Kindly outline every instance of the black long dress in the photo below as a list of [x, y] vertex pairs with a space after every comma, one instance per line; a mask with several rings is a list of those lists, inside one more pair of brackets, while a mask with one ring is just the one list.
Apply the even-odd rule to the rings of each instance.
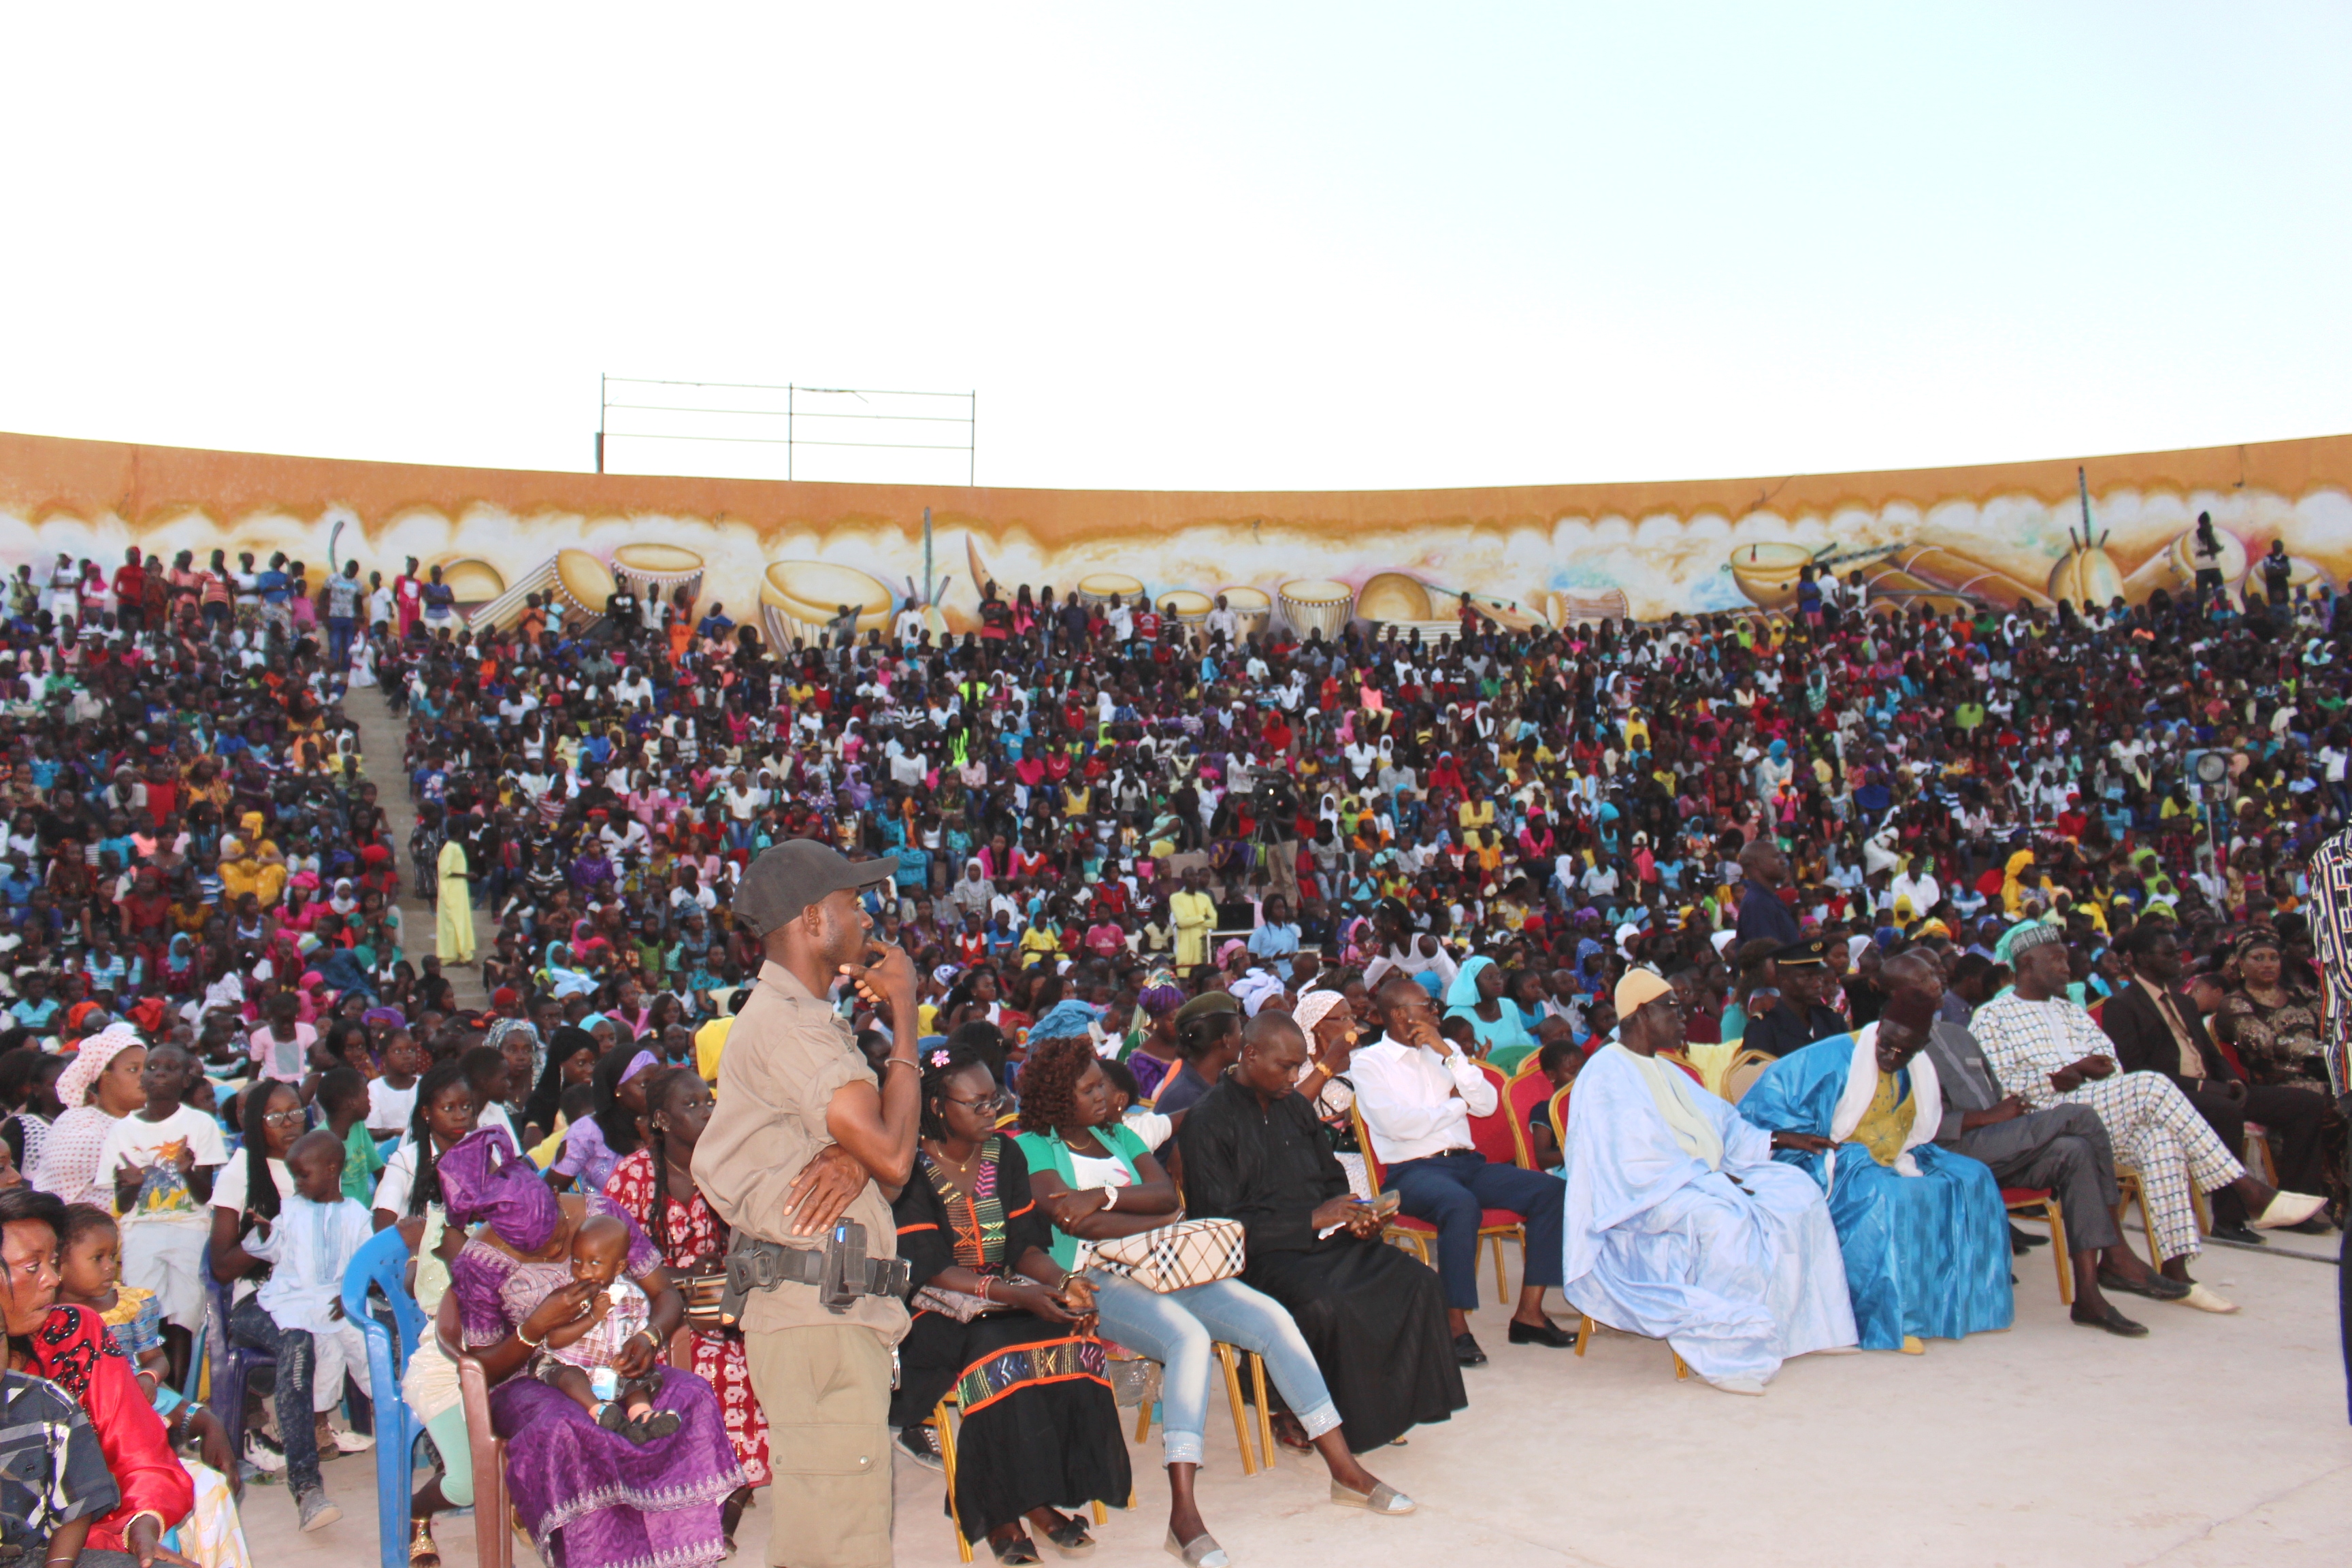
[[[888, 1416], [892, 1426], [919, 1424], [952, 1388], [961, 1407], [952, 1510], [968, 1541], [1042, 1506], [1075, 1510], [1096, 1500], [1124, 1508], [1133, 1489], [1129, 1454], [1098, 1340], [1024, 1311], [999, 1311], [967, 1321], [918, 1306], [900, 1350], [901, 1377]], [[894, 1206], [899, 1256], [908, 1258], [916, 1292], [946, 1268], [959, 1265], [1005, 1279], [1032, 1246], [1050, 1252], [1050, 1227], [1034, 1205], [1025, 1158], [1013, 1140], [995, 1135], [976, 1156], [976, 1196], [967, 1200], [925, 1152]]]
[[1309, 1216], [1327, 1199], [1348, 1194], [1349, 1186], [1308, 1103], [1295, 1092], [1269, 1106], [1228, 1078], [1200, 1100], [1179, 1131], [1189, 1216], [1237, 1218], [1246, 1228], [1248, 1255], [1244, 1281], [1278, 1300], [1290, 1311], [1313, 1352], [1340, 1415], [1349, 1449], [1363, 1454], [1388, 1443], [1415, 1425], [1446, 1419], [1467, 1403], [1450, 1334], [1442, 1284], [1435, 1271], [1396, 1247], [1341, 1232], [1318, 1239]]

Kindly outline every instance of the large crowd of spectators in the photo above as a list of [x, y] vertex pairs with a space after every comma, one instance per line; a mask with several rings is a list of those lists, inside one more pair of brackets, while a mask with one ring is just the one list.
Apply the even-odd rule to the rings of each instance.
[[[1330, 640], [1215, 608], [1204, 618], [987, 584], [978, 631], [938, 636], [919, 605], [860, 634], [853, 615], [785, 649], [709, 604], [619, 592], [595, 614], [537, 595], [513, 624], [470, 626], [437, 574], [131, 553], [114, 570], [68, 557], [16, 568], [0, 657], [9, 826], [0, 879], [9, 1035], [0, 1062], [9, 1331], [35, 1334], [5, 1394], [57, 1432], [52, 1485], [5, 1501], [9, 1545], [51, 1540], [151, 1558], [162, 1530], [208, 1568], [241, 1562], [234, 1492], [282, 1475], [306, 1530], [333, 1523], [321, 1462], [365, 1447], [364, 1361], [336, 1302], [356, 1247], [398, 1226], [417, 1298], [498, 1380], [499, 1420], [550, 1437], [510, 1450], [509, 1489], [525, 1529], [574, 1568], [716, 1561], [772, 1464], [741, 1344], [705, 1300], [729, 1234], [691, 1173], [730, 1026], [761, 963], [731, 906], [754, 859], [800, 838], [890, 867], [861, 897], [879, 937], [911, 959], [923, 1049], [924, 1156], [897, 1210], [931, 1309], [908, 1342], [898, 1442], [921, 1463], [943, 1461], [929, 1408], [980, 1365], [1041, 1367], [1022, 1441], [969, 1443], [950, 1510], [1007, 1562], [1085, 1542], [1084, 1500], [1125, 1501], [1129, 1479], [1103, 1346], [1160, 1366], [1173, 1551], [1209, 1568], [1223, 1561], [1192, 1500], [1213, 1341], [1259, 1351], [1278, 1386], [1281, 1441], [1322, 1455], [1338, 1500], [1409, 1510], [1359, 1458], [1464, 1404], [1480, 1204], [1522, 1213], [1528, 1242], [1512, 1342], [1569, 1343], [1544, 1312], [1565, 1182], [1476, 1168], [1445, 1116], [1497, 1114], [1476, 1063], [1564, 1087], [1612, 1042], [1664, 1048], [1714, 1090], [1738, 1051], [1780, 1058], [1907, 1012], [1932, 971], [1938, 1024], [1978, 1031], [2008, 1116], [2143, 1072], [2169, 1079], [2234, 1167], [2188, 1165], [2213, 1233], [2253, 1242], [2269, 1200], [2234, 1162], [2260, 1143], [2275, 1188], [2327, 1199], [2305, 1229], [2344, 1221], [2344, 1057], [2318, 949], [2336, 940], [2309, 862], [2352, 811], [2351, 622], [2331, 594], [2259, 585], [2049, 609], [1871, 602], [1862, 583], [1808, 576], [1796, 609], [1561, 628], [1507, 626], [1469, 606], [1441, 638], [1353, 625]], [[1252, 1260], [1233, 1288], [1179, 1303], [1088, 1269], [1088, 1250], [1186, 1212], [1242, 1218]], [[428, 1332], [402, 1390], [444, 1463], [415, 1501], [414, 1561], [436, 1563], [431, 1518], [474, 1495], [453, 1366]], [[276, 1356], [242, 1455], [180, 1390], [214, 1298], [215, 1333]], [[2157, 1279], [2116, 1255], [2097, 1278], [2179, 1300], [2199, 1236], [2187, 1193], [2156, 1225]], [[1371, 1176], [1381, 1169], [1440, 1235], [1434, 1270], [1384, 1247]], [[2076, 1008], [2104, 1051], [2044, 1060], [2019, 998]], [[369, 686], [406, 722], [404, 755], [362, 757], [344, 699]], [[2100, 1101], [2121, 1158], [2151, 1165], [2164, 1112]], [[1548, 1095], [1516, 1115], [1533, 1168], [1564, 1165]], [[893, 1022], [848, 990], [837, 1001], [878, 1063]], [[378, 789], [405, 792], [417, 826], [399, 842]], [[450, 971], [472, 966], [487, 1005], [461, 1008]], [[403, 922], [403, 888], [436, 908], [429, 931]], [[1085, 1454], [1039, 1453], [1048, 1428]]]

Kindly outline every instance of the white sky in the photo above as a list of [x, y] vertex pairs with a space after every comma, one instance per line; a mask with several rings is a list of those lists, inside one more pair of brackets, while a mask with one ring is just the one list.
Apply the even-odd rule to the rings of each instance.
[[[1305, 6], [959, 6], [14, 7], [1, 17], [0, 428], [341, 457], [558, 468], [590, 467], [599, 374], [978, 391], [981, 482], [1066, 487], [1343, 488], [1682, 478], [2059, 457], [2352, 431], [2352, 7], [2336, 5]], [[961, 455], [803, 455], [802, 477], [961, 479]], [[613, 462], [639, 471], [767, 472], [758, 448], [640, 447]]]

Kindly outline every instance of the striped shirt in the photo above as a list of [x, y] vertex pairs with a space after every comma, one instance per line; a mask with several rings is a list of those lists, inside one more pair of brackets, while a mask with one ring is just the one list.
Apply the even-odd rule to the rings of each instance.
[[2347, 1070], [2347, 1047], [2352, 1047], [2352, 829], [2329, 837], [2315, 853], [2308, 866], [2311, 923], [2323, 975], [2326, 1018], [2321, 1050], [2333, 1092], [2340, 1098], [2352, 1090], [2352, 1070]]
[[1968, 1026], [1979, 1041], [2004, 1092], [2021, 1097], [2032, 1110], [2046, 1109], [2062, 1099], [2049, 1076], [2094, 1055], [2114, 1058], [2114, 1045], [2083, 1008], [2062, 996], [2041, 1002], [2029, 1001], [2011, 991], [1978, 1007]]

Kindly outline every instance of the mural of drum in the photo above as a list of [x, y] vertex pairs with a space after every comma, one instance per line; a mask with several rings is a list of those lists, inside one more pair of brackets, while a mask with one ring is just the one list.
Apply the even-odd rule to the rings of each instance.
[[1286, 622], [1302, 637], [1318, 631], [1326, 641], [1336, 640], [1352, 616], [1354, 594], [1345, 583], [1326, 579], [1298, 579], [1283, 584], [1277, 593]]
[[1183, 628], [1197, 628], [1202, 626], [1213, 608], [1213, 602], [1208, 595], [1193, 590], [1176, 590], [1163, 596], [1160, 604], [1160, 612]]
[[1242, 639], [1265, 631], [1269, 624], [1274, 605], [1271, 597], [1263, 590], [1253, 586], [1237, 585], [1222, 588], [1218, 595], [1225, 599], [1227, 608], [1237, 617], [1237, 637]]
[[1356, 613], [1367, 621], [1408, 623], [1425, 622], [1433, 618], [1432, 597], [1425, 584], [1412, 576], [1397, 572], [1381, 572], [1367, 580], [1357, 599]]
[[1732, 552], [1729, 563], [1734, 581], [1753, 605], [1767, 610], [1788, 610], [1795, 607], [1801, 568], [1814, 562], [1817, 551], [1795, 542], [1769, 541], [1738, 544]]
[[457, 607], [466, 609], [488, 604], [499, 598], [507, 590], [507, 584], [501, 574], [489, 563], [475, 558], [457, 558], [441, 563], [443, 584], [451, 589]]
[[1090, 605], [1107, 604], [1114, 595], [1125, 605], [1134, 605], [1144, 595], [1144, 584], [1135, 577], [1115, 573], [1101, 573], [1085, 576], [1078, 584], [1072, 596], [1080, 604]]
[[858, 611], [856, 626], [858, 632], [887, 628], [895, 603], [890, 590], [878, 579], [858, 569], [819, 561], [790, 560], [772, 563], [764, 573], [760, 597], [761, 626], [773, 648], [784, 653], [803, 643], [819, 644], [826, 626], [845, 605]]
[[581, 549], [565, 549], [556, 552], [552, 586], [554, 600], [564, 607], [567, 632], [603, 618], [608, 599], [617, 589], [618, 584], [610, 567], [599, 557]]
[[666, 606], [671, 605], [677, 591], [685, 589], [690, 608], [698, 599], [705, 566], [703, 558], [695, 552], [667, 543], [646, 542], [623, 544], [614, 552], [613, 570], [616, 578], [642, 599], [651, 600]]

